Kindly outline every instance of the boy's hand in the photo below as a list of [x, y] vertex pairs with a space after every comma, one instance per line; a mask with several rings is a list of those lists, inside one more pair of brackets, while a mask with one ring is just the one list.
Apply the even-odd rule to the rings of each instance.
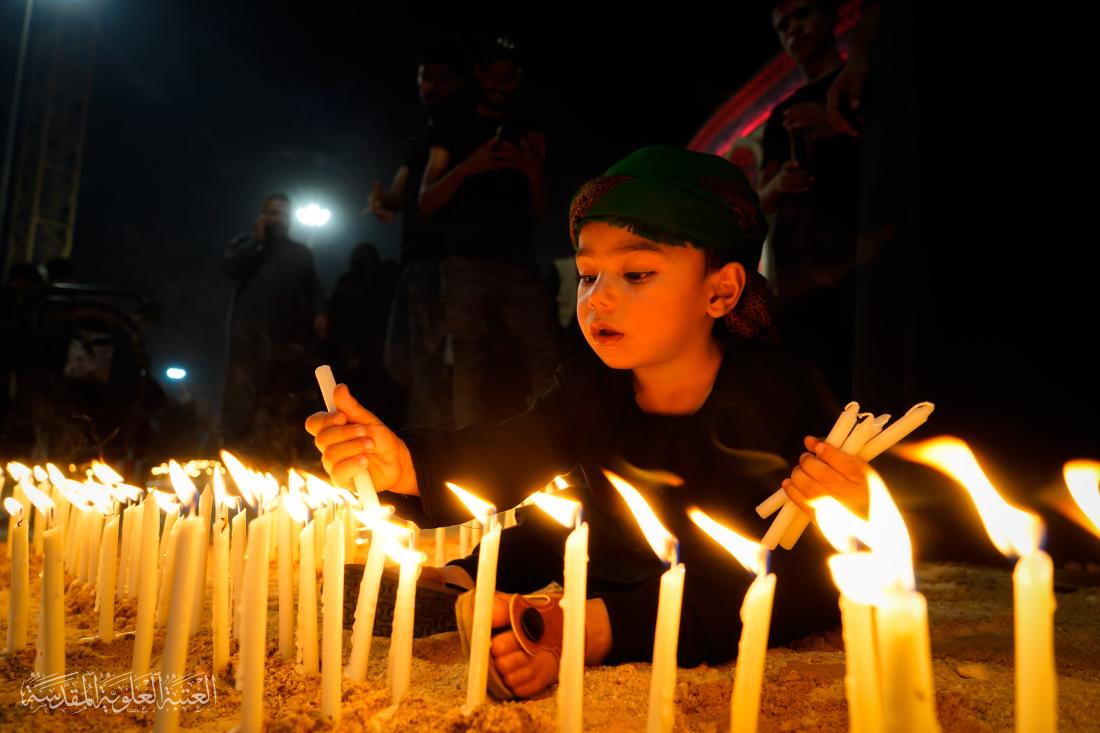
[[787, 160], [768, 184], [777, 194], [803, 193], [809, 190], [813, 186], [814, 180], [812, 176], [796, 162]]
[[377, 491], [391, 491], [404, 494], [418, 495], [415, 472], [407, 445], [374, 415], [359, 404], [351, 395], [346, 385], [339, 384], [333, 394], [334, 412], [319, 412], [310, 416], [305, 423], [306, 430], [315, 437], [315, 445], [322, 454], [322, 464], [332, 480], [338, 486], [351, 489], [355, 475], [368, 473]]
[[869, 494], [865, 471], [867, 466], [866, 462], [856, 456], [849, 455], [817, 438], [808, 435], [804, 442], [809, 452], [802, 454], [798, 466], [793, 470], [790, 478], [784, 480], [782, 487], [792, 501], [812, 516], [813, 512], [807, 501], [820, 496], [832, 496], [860, 515], [866, 516]]

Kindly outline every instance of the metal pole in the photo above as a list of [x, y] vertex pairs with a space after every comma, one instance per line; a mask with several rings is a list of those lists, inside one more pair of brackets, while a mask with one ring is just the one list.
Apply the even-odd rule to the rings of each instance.
[[[34, 0], [26, 0], [21, 38], [15, 74], [14, 89], [5, 140], [2, 174], [0, 172], [0, 237], [8, 239], [4, 236], [7, 232], [6, 221], [8, 206], [10, 180], [14, 154], [14, 143], [22, 92], [23, 75]], [[9, 258], [5, 256], [5, 270]]]

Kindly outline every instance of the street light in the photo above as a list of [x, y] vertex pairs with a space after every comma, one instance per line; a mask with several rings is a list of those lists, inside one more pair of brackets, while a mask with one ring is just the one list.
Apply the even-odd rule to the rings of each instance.
[[187, 374], [185, 369], [177, 367], [169, 367], [166, 371], [167, 378], [174, 380], [182, 380], [186, 378]]
[[325, 226], [331, 218], [331, 210], [322, 207], [316, 203], [311, 203], [304, 207], [300, 207], [296, 210], [295, 214], [298, 221], [305, 226], [311, 228], [319, 228]]

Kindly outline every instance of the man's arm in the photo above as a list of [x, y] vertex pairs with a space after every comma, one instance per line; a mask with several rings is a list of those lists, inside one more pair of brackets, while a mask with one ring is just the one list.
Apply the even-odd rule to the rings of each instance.
[[380, 181], [375, 182], [368, 200], [368, 207], [364, 213], [371, 213], [384, 223], [393, 219], [395, 215], [403, 209], [403, 203], [405, 188], [408, 183], [409, 165], [402, 165], [397, 171], [391, 184], [389, 190], [384, 190]]
[[548, 206], [549, 199], [546, 178], [546, 142], [545, 137], [542, 133], [535, 131], [529, 131], [521, 142], [521, 171], [527, 178], [530, 188], [535, 217], [539, 218], [544, 214]]

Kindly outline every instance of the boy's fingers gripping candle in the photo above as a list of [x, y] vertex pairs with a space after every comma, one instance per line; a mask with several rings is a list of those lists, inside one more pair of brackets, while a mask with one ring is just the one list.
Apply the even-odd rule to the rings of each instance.
[[[380, 507], [372, 480], [369, 473], [362, 473], [353, 478], [359, 500], [368, 511], [378, 511]], [[334, 411], [333, 398], [336, 382], [330, 366], [322, 365], [315, 370], [315, 375], [322, 393], [326, 409], [330, 412]]]

